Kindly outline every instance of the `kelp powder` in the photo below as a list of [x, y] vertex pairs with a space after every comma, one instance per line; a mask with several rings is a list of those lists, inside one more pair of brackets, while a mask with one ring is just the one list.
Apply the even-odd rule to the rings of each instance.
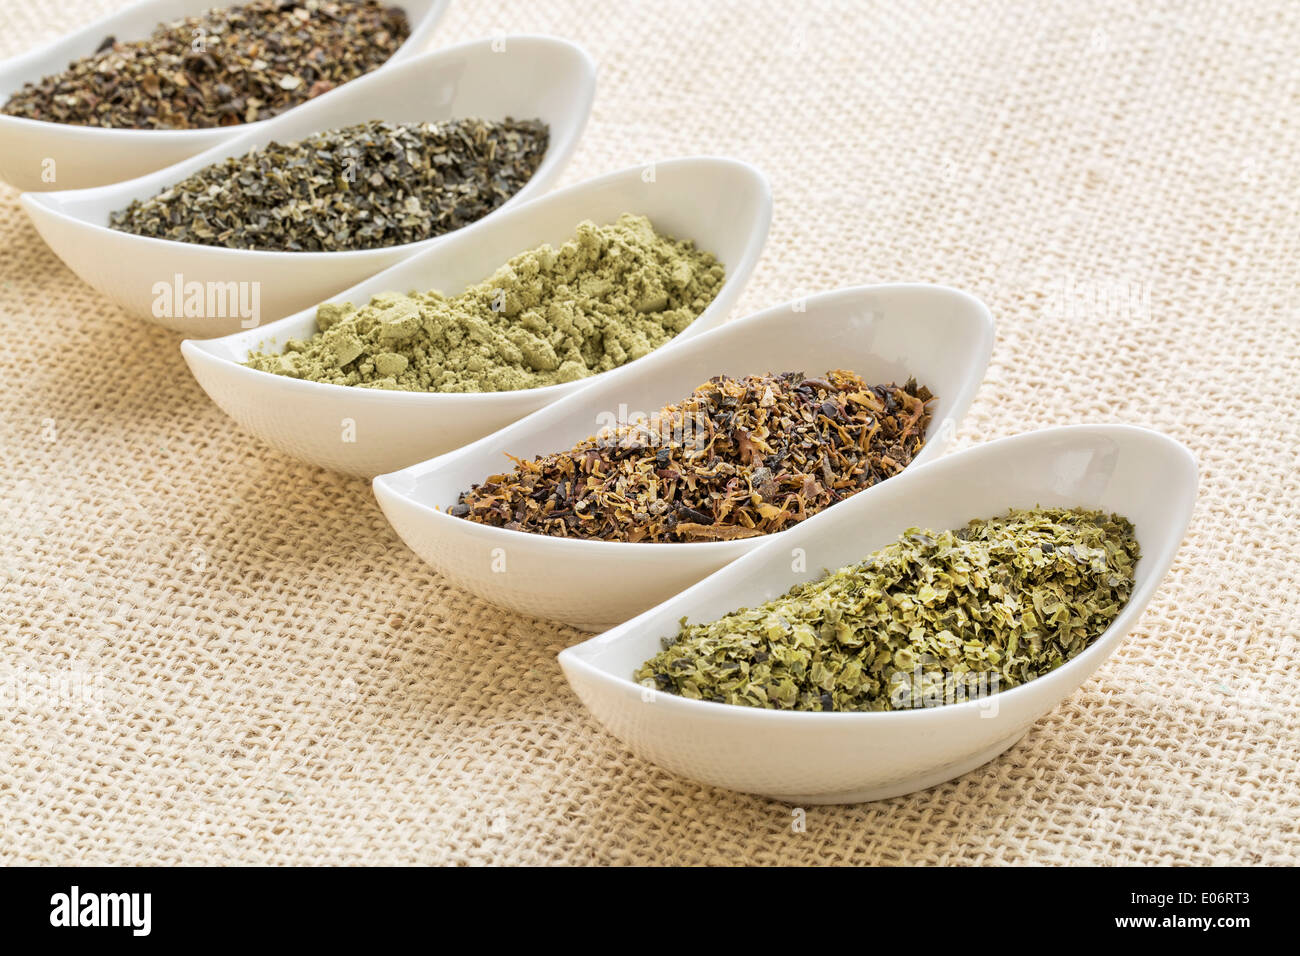
[[624, 214], [614, 224], [598, 225], [589, 221], [579, 224], [575, 235], [557, 249], [547, 244], [514, 257], [490, 277], [452, 297], [435, 291], [381, 294], [358, 308], [350, 303], [324, 304], [317, 309], [318, 332], [307, 340], [289, 340], [283, 353], [253, 353], [246, 363], [250, 368], [317, 382], [408, 391], [491, 392], [535, 388], [578, 380], [638, 359], [682, 332], [713, 301], [725, 278], [724, 265], [689, 241], [659, 235], [646, 217]]

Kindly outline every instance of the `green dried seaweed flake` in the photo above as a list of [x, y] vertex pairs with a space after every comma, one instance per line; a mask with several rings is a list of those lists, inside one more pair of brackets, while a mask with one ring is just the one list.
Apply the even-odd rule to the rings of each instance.
[[109, 215], [110, 228], [146, 237], [238, 249], [301, 252], [356, 251], [413, 243], [444, 235], [478, 220], [501, 206], [528, 183], [544, 158], [549, 142], [549, 126], [540, 120], [458, 118], [435, 123], [395, 123], [377, 120], [318, 132], [289, 144], [274, 141], [206, 166], [148, 199], [138, 199]]
[[634, 678], [646, 687], [703, 700], [769, 708], [820, 711], [877, 711], [909, 709], [980, 697], [1040, 677], [1079, 654], [1113, 622], [1131, 595], [1139, 549], [1132, 524], [1122, 516], [1078, 509], [1012, 510], [1002, 517], [972, 521], [962, 530], [937, 532], [914, 529], [862, 560], [755, 608], [742, 608], [708, 624], [683, 625], [662, 652], [637, 669]]

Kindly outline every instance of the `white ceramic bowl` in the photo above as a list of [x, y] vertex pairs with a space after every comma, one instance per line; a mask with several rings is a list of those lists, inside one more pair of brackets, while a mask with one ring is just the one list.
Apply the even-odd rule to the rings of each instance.
[[511, 37], [500, 40], [482, 40], [420, 56], [354, 81], [180, 163], [127, 182], [86, 190], [22, 194], [22, 202], [42, 238], [77, 275], [131, 314], [195, 336], [209, 337], [247, 328], [251, 320], [215, 298], [211, 314], [184, 316], [166, 308], [159, 285], [182, 283], [247, 283], [241, 289], [259, 289], [260, 306], [255, 317], [263, 324], [319, 302], [369, 276], [455, 234], [378, 249], [337, 252], [294, 252], [242, 250], [142, 237], [108, 228], [108, 216], [134, 199], [149, 198], [201, 168], [269, 141], [292, 142], [318, 131], [378, 119], [399, 122], [438, 121], [461, 117], [540, 119], [550, 124], [550, 146], [536, 173], [522, 189], [480, 223], [543, 193], [561, 173], [585, 125], [594, 93], [595, 65], [577, 45], [549, 37]]
[[[619, 375], [594, 384], [462, 450], [374, 479], [374, 491], [387, 517], [404, 541], [449, 580], [494, 604], [529, 615], [558, 620], [587, 630], [601, 630], [650, 608], [759, 545], [765, 538], [693, 543], [624, 543], [560, 538], [482, 525], [446, 514], [462, 490], [510, 467], [506, 454], [526, 459], [571, 447], [617, 417], [624, 421], [638, 412], [649, 414], [685, 397], [712, 376], [798, 371], [816, 375], [838, 367], [856, 372], [872, 383], [904, 380], [913, 375], [937, 396], [926, 444], [911, 467], [939, 456], [982, 380], [993, 342], [993, 321], [985, 306], [970, 295], [940, 286], [886, 285], [839, 290], [768, 310], [643, 359]], [[870, 497], [905, 474], [854, 496]]]
[[[1078, 426], [1034, 432], [980, 446], [913, 471], [812, 518], [639, 617], [559, 654], [566, 678], [597, 720], [638, 755], [693, 780], [800, 804], [861, 802], [928, 788], [976, 768], [1010, 747], [1041, 716], [1078, 688], [1115, 649], [1149, 602], [1182, 540], [1196, 498], [1196, 464], [1187, 449], [1158, 433], [1125, 426]], [[909, 527], [949, 529], [1017, 507], [1085, 507], [1117, 512], [1133, 520], [1142, 552], [1133, 595], [1114, 623], [1082, 654], [1044, 677], [982, 699], [908, 711], [877, 713], [788, 712], [696, 701], [643, 688], [631, 680], [635, 669], [661, 649], [661, 639], [676, 634], [680, 618], [703, 623], [783, 595], [789, 588], [856, 561], [892, 541]], [[808, 571], [793, 572], [791, 553], [804, 548]]]
[[[182, 160], [267, 122], [199, 130], [144, 130], [85, 127], [0, 115], [0, 179], [22, 190], [81, 189], [133, 178]], [[94, 53], [108, 35], [127, 41], [147, 37], [159, 24], [192, 16], [217, 6], [237, 4], [238, 0], [147, 0], [100, 19], [41, 48], [0, 63], [0, 104], [27, 83], [65, 70], [72, 60]], [[423, 49], [446, 8], [449, 0], [400, 0], [411, 24], [411, 34], [384, 66], [409, 58]], [[54, 160], [55, 182], [45, 181], [46, 160]]]
[[[258, 347], [280, 349], [289, 338], [306, 338], [316, 330], [315, 306], [268, 326], [217, 339], [184, 342], [181, 350], [195, 377], [212, 399], [244, 428], [285, 453], [328, 468], [369, 477], [439, 455], [477, 439], [591, 383], [623, 374], [646, 359], [583, 380], [542, 388], [506, 392], [453, 394], [404, 392], [308, 382], [250, 369], [240, 364]], [[647, 215], [659, 230], [678, 238], [693, 238], [699, 247], [715, 254], [728, 270], [724, 284], [710, 306], [660, 352], [721, 324], [748, 278], [765, 242], [771, 214], [771, 189], [760, 171], [740, 161], [695, 157], [658, 163], [652, 183], [647, 183], [640, 166], [581, 183], [460, 230], [445, 241], [333, 298], [360, 304], [379, 292], [435, 289], [452, 295], [483, 279], [515, 255], [544, 243], [558, 245], [572, 236], [580, 221], [613, 222], [623, 211]]]

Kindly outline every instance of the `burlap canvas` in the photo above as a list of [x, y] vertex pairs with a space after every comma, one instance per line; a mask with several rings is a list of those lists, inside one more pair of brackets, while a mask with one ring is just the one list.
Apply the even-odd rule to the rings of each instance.
[[[0, 193], [0, 444], [3, 709], [0, 713], [0, 860], [27, 863], [856, 863], [1295, 863], [1300, 856], [1297, 567], [1300, 365], [1300, 26], [1285, 2], [820, 4], [676, 2], [598, 3], [453, 3], [434, 45], [510, 31], [560, 34], [585, 46], [600, 64], [595, 112], [564, 183], [631, 164], [691, 153], [735, 154], [765, 169], [776, 192], [771, 239], [734, 315], [840, 285], [902, 279], [942, 281], [982, 295], [1000, 323], [990, 372], [961, 431], [958, 448], [1037, 427], [1116, 421], [1159, 428], [1191, 447], [1201, 464], [1201, 497], [1180, 557], [1139, 626], [1097, 675], [996, 762], [930, 791], [864, 806], [807, 808], [804, 832], [790, 806], [689, 783], [632, 757], [587, 718], [553, 659], [579, 632], [497, 611], [444, 584], [398, 541], [366, 485], [288, 460], [240, 433], [194, 384], [178, 353], [178, 336], [126, 317], [79, 281], [44, 247], [7, 186]], [[5, 0], [0, 55], [18, 54], [111, 9], [110, 0]]]

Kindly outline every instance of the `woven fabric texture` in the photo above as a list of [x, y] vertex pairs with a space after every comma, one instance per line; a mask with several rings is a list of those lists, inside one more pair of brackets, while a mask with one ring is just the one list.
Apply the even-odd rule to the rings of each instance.
[[[445, 584], [401, 544], [380, 514], [367, 485], [283, 458], [237, 430], [190, 379], [173, 334], [126, 317], [70, 273], [39, 239], [10, 188], [0, 186], [0, 583], [0, 863], [1204, 864], [1300, 862], [1300, 635], [1296, 539], [1300, 538], [1300, 25], [1285, 2], [764, 3], [661, 0], [652, 4], [541, 1], [452, 4], [433, 46], [507, 32], [555, 33], [583, 44], [600, 64], [595, 111], [563, 183], [658, 158], [707, 152], [745, 157], [769, 174], [776, 197], [770, 241], [733, 316], [838, 285], [895, 280], [939, 281], [980, 294], [1000, 322], [992, 363], [956, 447], [1056, 424], [1122, 422], [1160, 429], [1192, 448], [1201, 466], [1201, 492], [1188, 536], [1167, 581], [1125, 644], [1081, 689], [990, 765], [923, 793], [855, 807], [810, 807], [801, 833], [790, 806], [687, 782], [631, 756], [589, 718], [562, 678], [554, 658], [579, 632], [498, 611]], [[109, 0], [5, 0], [0, 56], [19, 54], [112, 9]]]

